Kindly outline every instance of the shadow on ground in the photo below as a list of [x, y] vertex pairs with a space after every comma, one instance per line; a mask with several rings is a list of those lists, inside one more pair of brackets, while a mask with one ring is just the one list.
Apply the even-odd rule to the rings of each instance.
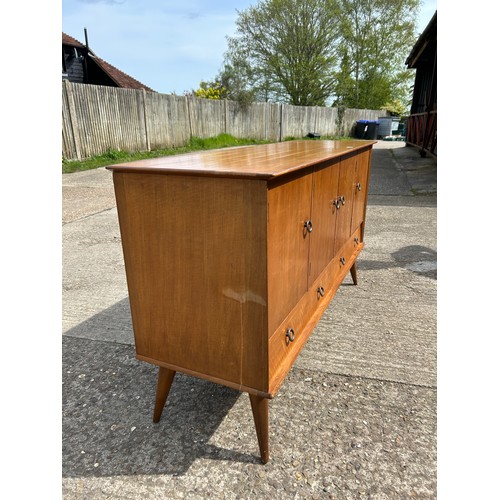
[[245, 454], [209, 444], [211, 437], [241, 395], [239, 391], [177, 373], [160, 422], [154, 425], [152, 419], [157, 373], [156, 366], [136, 360], [133, 346], [63, 336], [63, 405], [62, 434], [63, 476], [68, 477], [149, 474], [169, 474], [176, 475], [185, 473], [194, 460], [202, 457], [251, 463], [257, 463], [259, 458], [251, 453]]
[[393, 261], [367, 260], [360, 258], [357, 264], [358, 269], [365, 270], [378, 270], [394, 268], [402, 268], [413, 272], [418, 275], [425, 276], [430, 278], [437, 279], [437, 252], [430, 248], [418, 245], [411, 245], [402, 248], [391, 254]]
[[102, 310], [85, 320], [65, 332], [66, 336], [90, 339], [101, 341], [110, 341], [122, 344], [134, 345], [134, 338], [129, 300], [128, 296], [109, 307]]

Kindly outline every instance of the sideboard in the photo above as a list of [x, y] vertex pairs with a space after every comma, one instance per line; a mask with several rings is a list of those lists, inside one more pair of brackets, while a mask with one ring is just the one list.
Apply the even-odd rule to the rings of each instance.
[[137, 359], [159, 365], [153, 420], [158, 423], [176, 372], [180, 372], [234, 388], [249, 394], [262, 462], [269, 460], [268, 401], [273, 398], [339, 286], [349, 272], [357, 284], [356, 260], [363, 247], [367, 194], [373, 141], [351, 140], [335, 141], [303, 140], [205, 151], [107, 166], [112, 171], [130, 303]]

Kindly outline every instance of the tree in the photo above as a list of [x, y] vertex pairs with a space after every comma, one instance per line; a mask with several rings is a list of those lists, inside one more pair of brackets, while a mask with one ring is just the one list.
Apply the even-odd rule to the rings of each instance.
[[198, 89], [194, 91], [194, 95], [199, 98], [216, 99], [222, 99], [227, 97], [227, 91], [225, 87], [220, 83], [222, 82], [216, 80], [215, 82], [210, 82], [201, 81]]
[[404, 100], [407, 95], [412, 73], [405, 68], [404, 62], [416, 39], [416, 16], [422, 0], [340, 0], [341, 20], [340, 24], [341, 36], [338, 49], [342, 62], [336, 75], [335, 96], [335, 103], [346, 107], [378, 109], [388, 101]]
[[401, 116], [405, 115], [408, 111], [408, 106], [403, 103], [402, 101], [398, 100], [393, 100], [395, 101], [388, 102], [380, 108], [386, 111], [392, 116]]
[[337, 23], [339, 13], [336, 0], [265, 0], [238, 13], [236, 37], [228, 38], [229, 48], [225, 58], [228, 67], [235, 69], [234, 61], [240, 60], [243, 54], [247, 65], [246, 82], [257, 94], [263, 94], [276, 100], [285, 100], [295, 105], [323, 105], [331, 95], [335, 86], [334, 73], [337, 60], [336, 46], [339, 34]]
[[246, 106], [255, 100], [256, 96], [256, 83], [255, 72], [249, 64], [244, 54], [239, 51], [237, 47], [233, 47], [228, 50], [225, 55], [225, 61], [221, 70], [217, 77], [226, 90], [228, 99], [239, 102], [241, 105]]
[[224, 67], [216, 78], [227, 91], [226, 98], [247, 104], [253, 100], [282, 101], [305, 106], [332, 104], [342, 107], [379, 109], [388, 103], [407, 100], [412, 73], [405, 66], [405, 60], [416, 40], [416, 16], [422, 0], [261, 0], [258, 4], [238, 13], [236, 36], [228, 38], [228, 48], [224, 56]]

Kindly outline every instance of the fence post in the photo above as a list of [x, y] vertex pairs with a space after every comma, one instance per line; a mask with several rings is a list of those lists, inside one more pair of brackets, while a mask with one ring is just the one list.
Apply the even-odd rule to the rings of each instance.
[[229, 134], [228, 127], [227, 112], [227, 99], [224, 99], [224, 111], [223, 109], [224, 115], [224, 132], [225, 134]]
[[80, 160], [82, 159], [80, 142], [79, 137], [79, 133], [77, 120], [76, 111], [72, 89], [69, 80], [64, 80], [65, 88], [68, 100], [69, 114], [70, 121], [73, 138], [76, 152], [77, 159]]
[[151, 151], [150, 142], [149, 132], [148, 127], [148, 123], [147, 102], [147, 98], [145, 89], [143, 87], [142, 92], [143, 107], [144, 119], [144, 125], [145, 143], [147, 150], [147, 151]]
[[187, 113], [189, 125], [190, 139], [193, 137], [193, 133], [192, 124], [191, 114], [190, 97], [186, 95], [185, 98], [186, 99]]
[[283, 140], [283, 103], [280, 103], [279, 106], [279, 142], [282, 142]]
[[264, 111], [265, 129], [265, 139], [267, 142], [268, 138], [268, 111], [269, 103], [265, 101], [264, 106], [265, 106]]

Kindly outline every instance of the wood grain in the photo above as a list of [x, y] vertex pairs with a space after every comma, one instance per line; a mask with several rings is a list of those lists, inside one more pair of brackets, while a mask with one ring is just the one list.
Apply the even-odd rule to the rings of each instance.
[[311, 219], [313, 223], [313, 230], [310, 236], [309, 262], [310, 262], [308, 281], [308, 287], [310, 287], [334, 256], [335, 252], [334, 244], [335, 242], [335, 229], [337, 221], [337, 209], [335, 205], [335, 201], [337, 197], [339, 180], [340, 160], [337, 159], [326, 166], [316, 168], [313, 177], [313, 190], [311, 214]]
[[263, 390], [267, 389], [266, 344], [262, 336], [267, 333], [266, 242], [266, 183], [235, 179], [223, 179], [114, 172], [114, 179], [137, 354], [149, 359], [202, 373], [212, 377]]
[[338, 197], [342, 199], [337, 215], [335, 234], [335, 254], [340, 248], [349, 237], [351, 233], [351, 229], [352, 205], [354, 193], [354, 178], [356, 162], [356, 155], [350, 154], [342, 158], [340, 167], [340, 171], [338, 191]]
[[113, 165], [106, 167], [111, 170], [122, 172], [157, 173], [192, 175], [205, 175], [229, 177], [248, 177], [266, 179], [271, 179], [312, 166], [324, 161], [340, 157], [372, 145], [375, 141], [354, 140], [332, 141], [310, 141], [305, 140], [221, 149], [150, 159]]
[[278, 182], [273, 183], [268, 193], [268, 244], [267, 249], [268, 271], [268, 317], [269, 337], [307, 290], [309, 255], [309, 246], [310, 234], [304, 225], [311, 217], [312, 172], [308, 169], [304, 175], [288, 176]]
[[157, 386], [155, 404], [153, 418], [153, 422], [158, 423], [161, 417], [162, 412], [169, 394], [174, 377], [176, 372], [172, 370], [163, 367], [159, 367]]
[[261, 460], [264, 464], [268, 462], [269, 458], [269, 442], [268, 407], [269, 403], [268, 399], [249, 394], [250, 398], [254, 421], [255, 426], [258, 439]]
[[368, 189], [368, 180], [370, 163], [371, 149], [359, 153], [355, 158], [355, 167], [353, 183], [354, 184], [353, 193], [353, 203], [351, 225], [351, 233], [364, 222]]

